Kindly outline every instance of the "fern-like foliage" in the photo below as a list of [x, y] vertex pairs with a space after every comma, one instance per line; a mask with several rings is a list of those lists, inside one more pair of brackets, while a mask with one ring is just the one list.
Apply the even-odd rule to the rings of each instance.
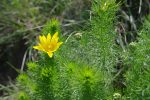
[[145, 21], [141, 31], [140, 31], [138, 35], [139, 35], [138, 42], [134, 42], [130, 44], [130, 57], [129, 55], [130, 61], [127, 63], [131, 66], [128, 67], [130, 67], [125, 76], [126, 76], [127, 88], [126, 90], [127, 94], [126, 98], [127, 97], [131, 99], [146, 100], [150, 99], [150, 66], [150, 16], [148, 16]]

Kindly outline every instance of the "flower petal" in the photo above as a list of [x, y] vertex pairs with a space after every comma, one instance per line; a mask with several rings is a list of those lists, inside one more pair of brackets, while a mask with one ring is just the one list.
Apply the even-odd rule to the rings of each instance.
[[46, 40], [47, 40], [45, 36], [43, 35], [42, 39], [43, 39], [44, 44], [48, 43], [47, 42]]
[[38, 50], [45, 51], [44, 47], [39, 43], [37, 46], [33, 46], [33, 48]]
[[42, 36], [39, 36], [39, 39], [42, 44], [43, 40]]
[[55, 52], [60, 46], [63, 42], [59, 42], [56, 44], [55, 45], [53, 48], [52, 52]]
[[57, 45], [57, 49], [58, 49], [63, 42], [58, 42]]
[[51, 40], [51, 42], [57, 43], [59, 38], [58, 36], [58, 32], [56, 32], [53, 36]]
[[43, 45], [44, 44], [46, 44], [46, 38], [43, 34], [43, 36], [39, 36], [40, 43]]
[[51, 34], [49, 33], [48, 32], [47, 39], [48, 44], [50, 44], [51, 38]]
[[49, 57], [52, 58], [53, 54], [54, 53], [50, 51], [48, 52], [47, 52]]
[[39, 50], [43, 51], [43, 48], [40, 46], [33, 46], [33, 48]]

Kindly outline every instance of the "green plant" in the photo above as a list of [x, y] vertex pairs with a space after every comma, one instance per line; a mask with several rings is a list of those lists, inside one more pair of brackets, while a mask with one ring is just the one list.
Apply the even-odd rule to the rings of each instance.
[[[28, 63], [28, 71], [18, 77], [19, 84], [23, 84], [21, 89], [24, 90], [31, 100], [94, 100], [109, 99], [113, 97], [112, 72], [113, 68], [117, 61], [115, 50], [116, 45], [115, 44], [115, 36], [114, 25], [113, 21], [115, 21], [115, 14], [117, 10], [118, 6], [115, 2], [115, 0], [94, 0], [92, 7], [92, 17], [89, 23], [91, 23], [91, 27], [85, 31], [81, 32], [79, 37], [78, 34], [71, 36], [66, 39], [62, 45], [54, 54], [51, 59], [46, 53], [40, 53], [39, 57], [38, 62], [32, 62]], [[60, 32], [60, 28], [59, 23], [56, 19], [52, 19], [43, 29], [42, 34], [46, 35], [49, 33], [53, 34], [57, 31]], [[65, 39], [60, 39], [63, 40]]]
[[[0, 99], [7, 100], [5, 99], [24, 100], [129, 100], [150, 100], [150, 67], [149, 69], [150, 61], [150, 38], [149, 40], [150, 34], [150, 16], [146, 17], [144, 24], [140, 31], [138, 33], [138, 28], [140, 27], [142, 16], [148, 13], [148, 11], [144, 12], [149, 3], [148, 0], [132, 3], [136, 0], [124, 0], [122, 3], [122, 8], [118, 12], [118, 5], [116, 2], [122, 1], [120, 0], [62, 0], [11, 0], [1, 0], [0, 10], [0, 30], [1, 34], [0, 45], [4, 45], [0, 49], [2, 61], [6, 60], [8, 64], [18, 72], [21, 73], [17, 78], [17, 83], [8, 85], [9, 86], [0, 85], [0, 94], [4, 95]], [[33, 60], [27, 62], [27, 71], [23, 72], [26, 56], [28, 57], [27, 51], [25, 52], [21, 68], [21, 72], [10, 63], [14, 56], [10, 56], [12, 51], [11, 46], [15, 44], [20, 53], [22, 46], [26, 49], [23, 42], [23, 44], [18, 46], [18, 43], [22, 40], [25, 40], [26, 44], [30, 44], [29, 56]], [[42, 51], [38, 52], [32, 49], [31, 45], [36, 44], [30, 39], [38, 35], [34, 34], [40, 31], [41, 35], [39, 37], [40, 43], [36, 46], [32, 47]], [[63, 41], [62, 45], [59, 44], [58, 37], [60, 42]], [[52, 41], [53, 35], [57, 36]], [[91, 11], [88, 10], [91, 5], [92, 3]], [[116, 12], [119, 13], [119, 16], [116, 16]], [[2, 65], [6, 66], [5, 61]], [[6, 53], [9, 56], [2, 55]], [[41, 24], [46, 22], [46, 25]], [[66, 34], [70, 36], [66, 37], [65, 38]], [[119, 32], [117, 35], [115, 31]], [[32, 53], [38, 54], [36, 56]], [[55, 34], [58, 32], [58, 36]], [[140, 7], [135, 7], [137, 5]], [[50, 21], [46, 20], [50, 19]]]
[[125, 93], [127, 93], [126, 98], [133, 99], [142, 99], [146, 100], [150, 99], [150, 73], [150, 67], [149, 69], [150, 61], [150, 37], [149, 31], [150, 33], [150, 16], [148, 16], [145, 21], [143, 25], [142, 30], [137, 34], [139, 35], [138, 40], [139, 41], [130, 43], [129, 48], [129, 58], [128, 56], [129, 62], [127, 59], [127, 65], [129, 66], [128, 70], [125, 75], [126, 79], [126, 86]]

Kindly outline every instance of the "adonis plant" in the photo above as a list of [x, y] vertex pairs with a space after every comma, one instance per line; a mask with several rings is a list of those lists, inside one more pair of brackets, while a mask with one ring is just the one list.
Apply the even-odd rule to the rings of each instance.
[[[126, 47], [126, 50], [122, 50], [120, 46], [115, 43], [117, 35], [115, 31], [116, 13], [118, 9], [118, 4], [116, 4], [115, 0], [93, 0], [92, 5], [91, 12], [92, 10], [91, 19], [86, 23], [91, 24], [84, 31], [80, 31], [80, 34], [72, 35], [68, 37], [63, 37], [62, 34], [59, 21], [56, 19], [51, 19], [45, 26], [42, 31], [42, 35], [39, 35], [39, 43], [35, 46], [33, 46], [34, 49], [38, 54], [36, 61], [28, 62], [27, 65], [28, 68], [27, 71], [19, 75], [17, 79], [21, 89], [17, 97], [18, 100], [128, 100], [126, 99], [135, 100], [139, 100], [139, 98], [144, 100], [148, 100], [148, 95], [150, 95], [150, 89], [145, 90], [143, 95], [143, 91], [136, 91], [136, 89], [147, 87], [150, 87], [149, 82], [141, 87], [139, 79], [132, 78], [137, 76], [136, 75], [133, 70], [134, 69], [139, 72], [141, 66], [146, 67], [149, 63], [149, 60], [147, 60], [140, 54], [135, 56], [134, 52], [138, 52], [142, 45], [143, 44], [148, 45], [146, 41], [150, 41], [147, 37], [144, 42], [141, 40], [145, 38], [145, 35], [140, 36], [143, 37], [137, 42], [135, 47]], [[116, 79], [116, 76], [120, 75], [119, 71], [115, 76], [114, 73], [121, 58], [124, 63], [125, 70], [124, 78], [126, 86], [122, 89], [118, 88], [115, 83]], [[139, 56], [143, 57], [145, 63], [139, 62], [136, 60]], [[148, 78], [148, 71], [145, 67], [141, 69], [145, 70], [143, 74]], [[139, 83], [137, 87], [133, 87], [135, 82], [134, 79]], [[146, 53], [149, 52], [146, 47], [143, 51]], [[140, 33], [147, 32], [148, 37], [148, 31], [143, 31], [148, 29], [145, 29]], [[136, 49], [133, 53], [131, 49]], [[130, 55], [125, 55], [124, 52], [128, 52], [126, 53]], [[134, 77], [130, 77], [129, 73]], [[139, 78], [145, 78], [141, 77], [139, 74]], [[127, 68], [132, 65], [129, 69]], [[148, 55], [147, 59], [150, 57]]]

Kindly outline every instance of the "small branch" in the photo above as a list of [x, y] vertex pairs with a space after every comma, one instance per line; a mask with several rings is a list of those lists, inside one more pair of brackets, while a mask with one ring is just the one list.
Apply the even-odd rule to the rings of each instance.
[[113, 78], [114, 80], [117, 76], [121, 75], [120, 74], [124, 69], [124, 68], [123, 66]]
[[20, 70], [16, 68], [15, 69], [15, 65], [14, 67], [11, 63], [7, 62], [6, 63], [17, 72], [20, 73]]
[[139, 10], [138, 12], [140, 15], [141, 12], [142, 0], [140, 0]]
[[23, 73], [24, 66], [27, 54], [27, 49], [24, 54], [21, 67], [20, 72]]
[[65, 42], [66, 43], [70, 37], [75, 33], [73, 31], [68, 37]]

